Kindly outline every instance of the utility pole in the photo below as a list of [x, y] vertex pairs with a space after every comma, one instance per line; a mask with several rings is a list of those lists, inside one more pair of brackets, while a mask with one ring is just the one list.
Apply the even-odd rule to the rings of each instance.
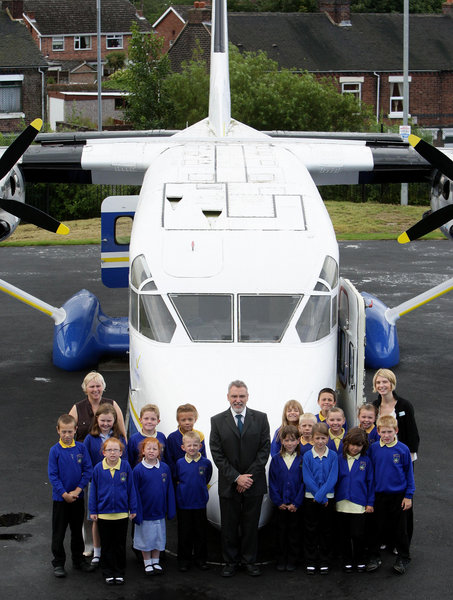
[[[409, 93], [409, 0], [404, 0], [403, 31], [403, 125], [408, 126], [408, 115]], [[401, 186], [401, 205], [408, 205], [408, 184], [404, 182]]]
[[101, 50], [101, 0], [96, 0], [97, 20], [97, 81], [98, 103], [98, 131], [102, 131], [102, 73]]

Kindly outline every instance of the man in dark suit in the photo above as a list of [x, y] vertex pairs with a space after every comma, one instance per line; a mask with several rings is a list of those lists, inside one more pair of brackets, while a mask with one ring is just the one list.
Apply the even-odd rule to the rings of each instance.
[[263, 496], [267, 489], [265, 467], [269, 456], [270, 446], [269, 424], [266, 414], [246, 407], [248, 396], [247, 386], [241, 381], [234, 381], [229, 385], [227, 396], [230, 406], [227, 410], [212, 417], [211, 424], [210, 447], [213, 459], [219, 471], [218, 489], [220, 502], [222, 550], [226, 564], [221, 575], [227, 577], [233, 576], [239, 563], [244, 562], [250, 576], [257, 576], [261, 574], [260, 568], [256, 563], [259, 520]]

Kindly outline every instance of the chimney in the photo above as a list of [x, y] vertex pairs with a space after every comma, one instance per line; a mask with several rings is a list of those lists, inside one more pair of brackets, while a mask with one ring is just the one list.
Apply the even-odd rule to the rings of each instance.
[[193, 8], [189, 10], [188, 15], [188, 23], [196, 23], [211, 22], [211, 6], [202, 1], [195, 1]]
[[445, 0], [447, 1], [442, 4], [442, 12], [444, 15], [453, 16], [453, 0]]
[[2, 0], [2, 10], [8, 11], [13, 19], [22, 19], [23, 9], [23, 4], [24, 4], [23, 0]]
[[351, 26], [350, 15], [350, 0], [319, 0], [319, 8], [320, 12], [325, 12], [333, 24], [341, 26]]

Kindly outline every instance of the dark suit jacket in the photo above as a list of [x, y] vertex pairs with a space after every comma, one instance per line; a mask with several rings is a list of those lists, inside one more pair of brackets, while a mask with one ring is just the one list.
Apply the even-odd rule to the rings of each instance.
[[211, 425], [210, 446], [213, 459], [219, 471], [219, 481], [218, 486], [219, 496], [230, 498], [236, 489], [235, 481], [239, 475], [247, 473], [252, 474], [254, 483], [250, 489], [243, 493], [248, 496], [254, 496], [266, 493], [267, 489], [265, 469], [270, 450], [270, 436], [268, 419], [266, 414], [247, 407], [241, 436], [229, 408], [211, 418]]

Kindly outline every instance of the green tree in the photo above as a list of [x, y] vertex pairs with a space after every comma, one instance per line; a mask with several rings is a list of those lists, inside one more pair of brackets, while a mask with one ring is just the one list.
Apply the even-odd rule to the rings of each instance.
[[[242, 54], [234, 46], [230, 45], [230, 78], [232, 102], [232, 117], [259, 130], [273, 130], [354, 131], [367, 130], [371, 125], [372, 117], [370, 108], [360, 103], [350, 94], [340, 95], [333, 80], [318, 81], [315, 76], [306, 72], [300, 75], [285, 69], [279, 70], [276, 62], [268, 58], [264, 52], [247, 52]], [[208, 104], [209, 76], [204, 61], [198, 56], [183, 65], [182, 73], [169, 75], [164, 85], [165, 94], [170, 97], [173, 105], [171, 126], [177, 128], [186, 127], [207, 116]]]
[[169, 60], [166, 55], [162, 55], [163, 39], [153, 34], [142, 34], [138, 29], [137, 25], [133, 23], [131, 41], [129, 47], [128, 63], [125, 68], [114, 73], [104, 87], [126, 90], [129, 94], [125, 111], [125, 119], [136, 129], [157, 129], [167, 127], [168, 111], [169, 106], [165, 98], [161, 93], [162, 83], [170, 71]]
[[[351, 0], [351, 12], [372, 13], [403, 13], [403, 8], [404, 0]], [[409, 0], [409, 9], [410, 13], [437, 13], [442, 12], [442, 4], [444, 0]]]

